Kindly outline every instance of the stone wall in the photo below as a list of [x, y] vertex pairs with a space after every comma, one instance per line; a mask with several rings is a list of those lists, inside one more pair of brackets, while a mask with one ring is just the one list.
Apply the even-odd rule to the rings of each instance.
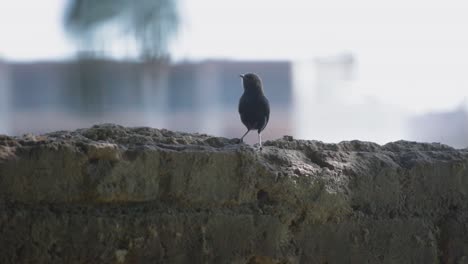
[[250, 146], [237, 144], [237, 140], [146, 128], [127, 128], [115, 125], [101, 125], [86, 129], [57, 132], [39, 136], [27, 135], [21, 138], [0, 136], [0, 263], [273, 263], [468, 263], [468, 150], [457, 150], [444, 145], [400, 141], [381, 146], [373, 143], [355, 141], [327, 144], [316, 141], [296, 140], [290, 137], [267, 142], [261, 151]]

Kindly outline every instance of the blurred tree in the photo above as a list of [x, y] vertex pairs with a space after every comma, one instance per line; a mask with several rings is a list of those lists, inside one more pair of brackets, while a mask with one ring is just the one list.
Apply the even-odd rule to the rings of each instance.
[[168, 54], [168, 43], [170, 39], [177, 30], [178, 26], [178, 17], [176, 5], [176, 0], [70, 0], [65, 15], [65, 27], [79, 42], [81, 51], [92, 52], [96, 55], [96, 52], [110, 52], [114, 43], [112, 33], [118, 32], [119, 36], [123, 42], [133, 41], [137, 54], [146, 59], [152, 59], [161, 57]]

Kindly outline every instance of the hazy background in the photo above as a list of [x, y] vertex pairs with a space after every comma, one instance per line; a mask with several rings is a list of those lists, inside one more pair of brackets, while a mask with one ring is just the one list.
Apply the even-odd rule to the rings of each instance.
[[[111, 122], [132, 126], [147, 126], [213, 134], [217, 136], [240, 137], [245, 129], [238, 118], [237, 103], [242, 91], [239, 73], [254, 71], [262, 77], [272, 108], [270, 123], [264, 133], [264, 139], [276, 138], [286, 134], [300, 138], [336, 142], [353, 139], [373, 141], [381, 144], [400, 139], [446, 143], [455, 147], [468, 147], [468, 15], [468, 5], [465, 1], [443, 0], [402, 0], [382, 1], [360, 0], [271, 1], [161, 0], [50, 0], [44, 1], [0, 0], [0, 133], [16, 135], [82, 127], [104, 122]], [[247, 141], [254, 142], [257, 136], [253, 132]]]

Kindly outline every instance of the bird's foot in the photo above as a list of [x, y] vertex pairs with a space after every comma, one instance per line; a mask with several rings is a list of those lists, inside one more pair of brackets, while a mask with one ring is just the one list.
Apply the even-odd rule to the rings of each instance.
[[260, 151], [264, 150], [263, 149], [263, 146], [257, 143], [253, 145], [254, 148]]

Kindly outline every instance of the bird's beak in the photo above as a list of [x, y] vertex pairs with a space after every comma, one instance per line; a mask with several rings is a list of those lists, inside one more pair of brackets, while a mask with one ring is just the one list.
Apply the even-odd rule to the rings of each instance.
[[242, 74], [239, 75], [243, 80], [244, 76], [243, 74]]

